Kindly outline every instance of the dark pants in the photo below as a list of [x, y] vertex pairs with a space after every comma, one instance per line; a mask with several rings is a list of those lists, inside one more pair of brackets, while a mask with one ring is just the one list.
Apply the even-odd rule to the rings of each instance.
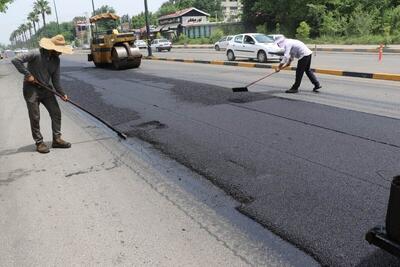
[[36, 144], [43, 142], [43, 138], [40, 131], [40, 110], [39, 108], [41, 102], [48, 111], [52, 121], [52, 126], [53, 138], [61, 137], [61, 112], [57, 101], [54, 95], [50, 93], [42, 92], [37, 88], [32, 87], [28, 88], [24, 88], [24, 97], [26, 101], [28, 110], [31, 128], [33, 138]]
[[291, 89], [298, 89], [300, 86], [304, 73], [305, 72], [308, 77], [313, 85], [315, 86], [319, 86], [320, 85], [314, 73], [310, 70], [311, 65], [311, 61], [312, 55], [308, 55], [310, 56], [306, 56], [299, 60], [297, 65], [296, 72], [296, 79], [294, 84]]

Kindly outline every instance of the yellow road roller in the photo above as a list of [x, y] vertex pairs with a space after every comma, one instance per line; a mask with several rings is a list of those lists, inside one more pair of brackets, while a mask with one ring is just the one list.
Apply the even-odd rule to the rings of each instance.
[[114, 69], [118, 70], [121, 69], [136, 68], [140, 67], [142, 55], [134, 44], [135, 38], [133, 32], [123, 33], [119, 33], [116, 27], [116, 22], [119, 18], [118, 16], [112, 13], [101, 13], [90, 18], [91, 27], [92, 29], [91, 52], [88, 56], [88, 61], [93, 61], [96, 67], [103, 67], [110, 66]]

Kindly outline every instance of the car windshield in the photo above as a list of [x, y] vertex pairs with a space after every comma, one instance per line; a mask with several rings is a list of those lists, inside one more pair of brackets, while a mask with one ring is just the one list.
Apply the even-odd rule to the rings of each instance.
[[253, 35], [253, 37], [258, 41], [256, 42], [263, 43], [272, 43], [275, 41], [272, 38], [263, 34], [256, 34], [258, 35]]
[[170, 42], [166, 39], [160, 39], [159, 43], [160, 42], [165, 43], [166, 42]]

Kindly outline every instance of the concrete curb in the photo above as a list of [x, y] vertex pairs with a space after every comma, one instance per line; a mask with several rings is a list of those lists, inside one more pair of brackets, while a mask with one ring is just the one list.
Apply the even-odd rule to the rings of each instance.
[[[215, 65], [234, 66], [241, 67], [258, 68], [262, 68], [271, 69], [276, 67], [276, 65], [258, 63], [238, 62], [225, 61], [215, 60], [205, 60], [183, 59], [166, 58], [152, 57], [143, 57], [143, 59], [151, 60], [166, 61], [189, 63], [208, 64]], [[380, 73], [369, 73], [346, 71], [342, 70], [320, 69], [311, 69], [316, 73], [324, 74], [328, 75], [341, 76], [351, 77], [372, 79], [381, 80], [400, 81], [400, 74]], [[291, 67], [284, 69], [295, 71], [297, 67]]]

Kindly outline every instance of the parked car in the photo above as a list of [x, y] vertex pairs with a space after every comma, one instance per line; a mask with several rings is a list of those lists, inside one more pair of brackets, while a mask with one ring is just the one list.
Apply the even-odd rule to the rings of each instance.
[[225, 50], [226, 49], [229, 42], [234, 37], [232, 36], [224, 36], [220, 38], [214, 45], [214, 47], [216, 51], [220, 51], [221, 49]]
[[172, 43], [166, 39], [154, 39], [151, 43], [151, 48], [160, 52], [163, 50], [171, 51], [172, 45]]
[[283, 37], [285, 36], [283, 34], [269, 34], [266, 36], [271, 37], [275, 42], [278, 38]]
[[258, 33], [247, 33], [243, 34], [235, 35], [228, 45], [226, 54], [229, 61], [234, 61], [237, 57], [241, 58], [256, 59], [262, 63], [266, 62], [269, 60], [280, 60], [283, 52], [283, 49], [280, 48], [275, 44], [273, 39], [264, 34]]
[[147, 47], [147, 43], [143, 40], [135, 40], [134, 45], [140, 49], [146, 49]]

